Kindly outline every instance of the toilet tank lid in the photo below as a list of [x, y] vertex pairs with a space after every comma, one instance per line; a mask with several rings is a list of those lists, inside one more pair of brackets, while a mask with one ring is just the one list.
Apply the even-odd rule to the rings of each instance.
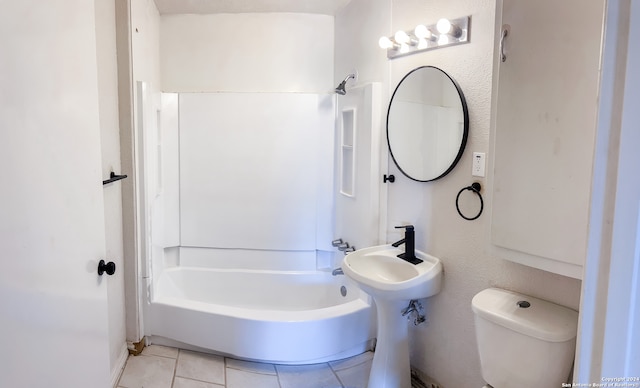
[[550, 342], [564, 342], [575, 338], [577, 333], [578, 313], [574, 310], [543, 300], [510, 291], [495, 288], [491, 288], [482, 291], [475, 296], [472, 301], [472, 308], [475, 314], [504, 327], [526, 335]]

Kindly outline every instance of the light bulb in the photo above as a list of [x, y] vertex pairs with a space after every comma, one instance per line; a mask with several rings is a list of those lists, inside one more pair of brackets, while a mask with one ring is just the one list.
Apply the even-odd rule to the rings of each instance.
[[410, 42], [410, 38], [408, 34], [404, 31], [397, 31], [394, 36], [395, 41], [400, 44], [406, 44]]
[[455, 38], [459, 38], [462, 34], [462, 29], [456, 25], [451, 23], [448, 19], [442, 18], [437, 23], [436, 28], [440, 34], [445, 34], [450, 35]]
[[431, 37], [431, 33], [427, 28], [426, 26], [421, 24], [421, 25], [416, 26], [414, 32], [415, 36], [419, 39], [425, 39], [429, 40]]
[[429, 44], [427, 40], [423, 38], [421, 38], [420, 40], [419, 38], [418, 47], [416, 48], [420, 49], [424, 49], [428, 48]]
[[379, 43], [380, 48], [384, 49], [388, 49], [393, 47], [394, 45], [393, 43], [388, 37], [384, 36], [380, 38], [378, 43]]
[[409, 46], [410, 45], [402, 43], [404, 44], [401, 44], [400, 49], [400, 53], [408, 53], [409, 51]]
[[448, 19], [444, 18], [443, 18], [438, 21], [436, 26], [439, 33], [442, 34], [448, 34], [451, 30], [451, 23]]
[[440, 35], [437, 42], [439, 46], [440, 45], [445, 45], [449, 43], [449, 36], [445, 34], [441, 35]]

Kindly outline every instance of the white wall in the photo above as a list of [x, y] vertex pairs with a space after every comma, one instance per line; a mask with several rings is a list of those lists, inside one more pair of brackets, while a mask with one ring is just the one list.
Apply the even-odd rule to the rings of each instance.
[[180, 242], [182, 246], [199, 247], [309, 251], [322, 247], [329, 248], [330, 236], [325, 229], [330, 224], [331, 208], [320, 208], [321, 199], [331, 196], [332, 157], [330, 148], [334, 116], [333, 104], [323, 103], [323, 99], [331, 101], [333, 96], [295, 93], [180, 93], [179, 98], [180, 146]]
[[[377, 49], [377, 40], [380, 36], [389, 34], [390, 30], [391, 0], [353, 0], [335, 15], [335, 62], [334, 81], [336, 85], [355, 69], [358, 73], [358, 85], [370, 82], [383, 82], [383, 86], [388, 84], [389, 69], [386, 59], [386, 54]], [[383, 89], [383, 101], [387, 91]], [[386, 118], [386, 108], [383, 114]]]
[[150, 84], [152, 93], [161, 91], [160, 54], [160, 16], [153, 0], [131, 0], [132, 52], [133, 50], [133, 75], [134, 81], [143, 81]]
[[[431, 65], [442, 68], [460, 84], [468, 104], [470, 117], [470, 132], [466, 150], [458, 166], [443, 179], [429, 183], [414, 182], [405, 177], [390, 163], [389, 171], [396, 176], [396, 182], [388, 186], [388, 242], [401, 238], [400, 233], [390, 228], [403, 223], [413, 223], [416, 227], [416, 247], [440, 258], [445, 270], [443, 291], [426, 301], [427, 322], [411, 330], [411, 361], [413, 366], [425, 372], [446, 387], [478, 387], [484, 384], [481, 376], [470, 303], [473, 296], [482, 289], [493, 286], [514, 290], [577, 309], [579, 304], [581, 282], [506, 261], [489, 255], [491, 199], [484, 193], [491, 193], [491, 182], [481, 179], [485, 201], [484, 213], [478, 220], [471, 222], [461, 219], [455, 209], [455, 197], [458, 191], [474, 182], [470, 172], [472, 151], [488, 153], [490, 148], [492, 75], [494, 42], [495, 1], [395, 0], [376, 1], [354, 0], [336, 16], [336, 69], [366, 68], [366, 76], [385, 82], [388, 104], [390, 92], [407, 72], [418, 66]], [[409, 29], [420, 23], [433, 24], [441, 17], [455, 18], [472, 15], [471, 43], [408, 56], [388, 61], [385, 52], [376, 46], [380, 35], [390, 35], [398, 29]], [[470, 195], [468, 207], [475, 209], [477, 205]], [[386, 81], [387, 70], [391, 80]]]
[[[100, 127], [101, 131], [102, 173], [103, 179], [108, 179], [110, 172], [121, 174], [119, 126], [118, 117], [118, 104], [115, 17], [115, 6], [113, 0], [96, 0], [95, 4], [98, 80]], [[123, 259], [122, 208], [121, 182], [104, 185], [104, 209], [105, 225], [106, 261], [113, 261], [116, 265], [116, 273], [108, 278], [107, 285], [108, 291], [109, 341], [110, 357], [112, 376], [121, 367], [127, 354], [125, 339], [124, 280]]]
[[163, 91], [172, 92], [232, 91], [237, 92], [299, 92], [324, 93], [333, 90], [332, 70], [333, 66], [333, 18], [326, 15], [276, 13], [256, 14], [247, 13], [241, 14], [185, 15], [163, 15], [161, 26], [161, 62]]

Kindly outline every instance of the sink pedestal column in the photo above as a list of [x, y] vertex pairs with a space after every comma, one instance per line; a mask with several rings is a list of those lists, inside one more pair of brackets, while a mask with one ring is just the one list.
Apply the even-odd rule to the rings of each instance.
[[368, 388], [411, 388], [407, 319], [401, 315], [409, 301], [377, 299], [374, 298], [376, 304], [378, 325], [377, 340], [372, 366], [369, 379]]

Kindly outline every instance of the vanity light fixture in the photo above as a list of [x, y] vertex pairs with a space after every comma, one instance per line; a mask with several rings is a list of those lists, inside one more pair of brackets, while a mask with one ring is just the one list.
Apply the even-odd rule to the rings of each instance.
[[389, 59], [427, 50], [435, 49], [469, 42], [470, 26], [470, 16], [450, 20], [442, 18], [435, 25], [425, 25], [421, 24], [415, 27], [413, 31], [407, 31], [399, 30], [391, 37], [382, 36], [379, 40], [379, 46], [383, 49], [387, 49], [387, 56]]

